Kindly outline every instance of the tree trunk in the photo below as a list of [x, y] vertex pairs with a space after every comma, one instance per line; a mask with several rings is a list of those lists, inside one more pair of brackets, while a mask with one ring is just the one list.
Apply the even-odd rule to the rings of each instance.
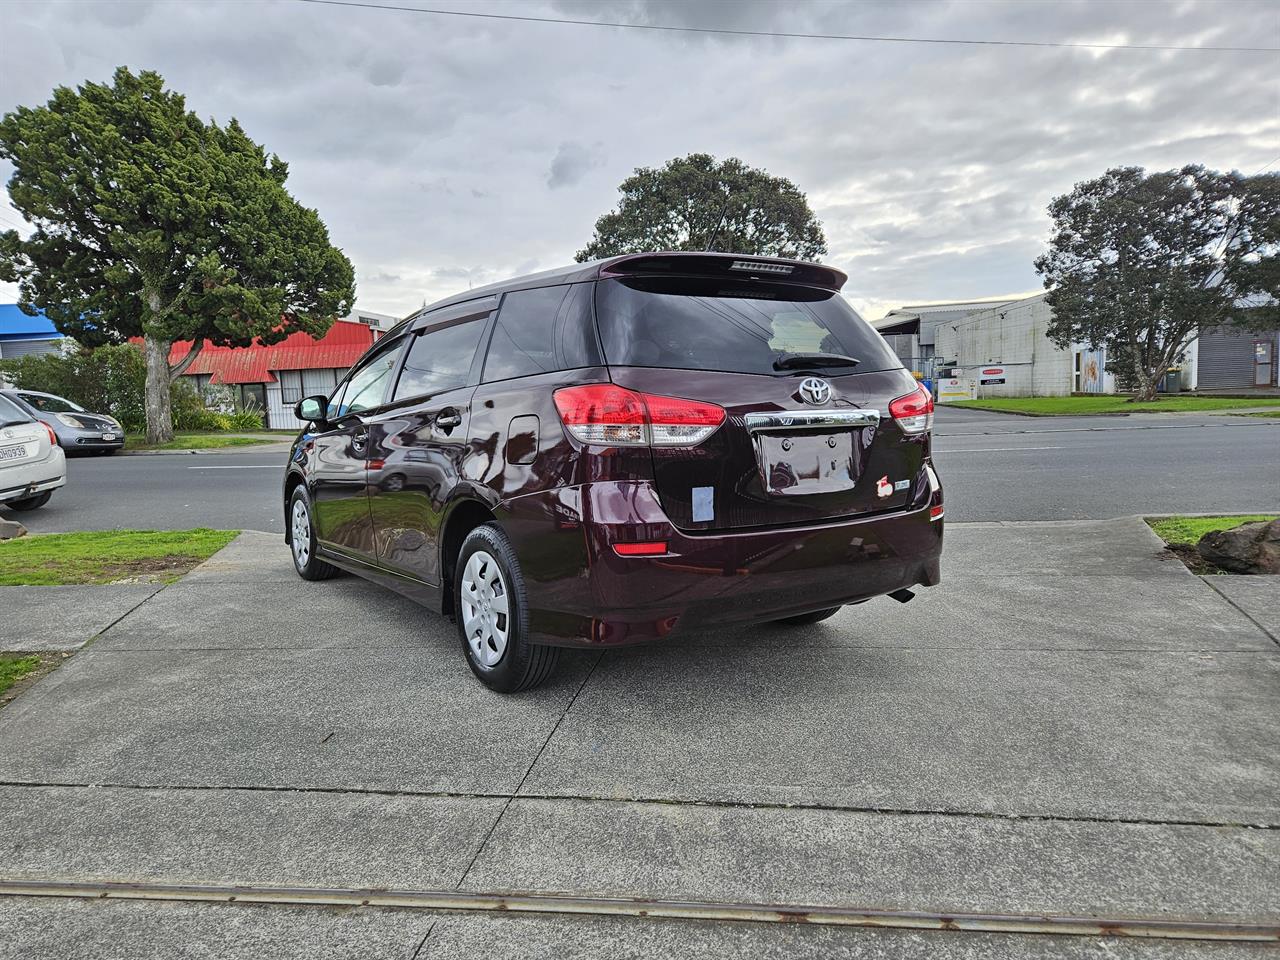
[[1151, 377], [1145, 363], [1140, 359], [1140, 355], [1135, 342], [1131, 339], [1130, 343], [1133, 354], [1132, 362], [1134, 377], [1135, 396], [1129, 402], [1145, 402], [1155, 400], [1157, 381]]
[[1157, 392], [1160, 381], [1160, 376], [1153, 376], [1143, 367], [1138, 374], [1137, 387], [1133, 402], [1146, 402], [1158, 400]]
[[145, 400], [147, 428], [147, 442], [153, 444], [170, 442], [173, 438], [169, 357], [172, 342], [148, 335], [144, 336], [146, 365]]

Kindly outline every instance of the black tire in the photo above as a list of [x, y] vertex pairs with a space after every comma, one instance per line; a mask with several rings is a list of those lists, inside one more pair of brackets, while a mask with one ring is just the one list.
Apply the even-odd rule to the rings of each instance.
[[52, 491], [46, 491], [33, 496], [21, 499], [8, 501], [2, 505], [6, 508], [17, 511], [24, 511], [33, 510], [43, 506], [49, 501], [52, 495]]
[[790, 626], [801, 626], [813, 624], [823, 621], [835, 615], [842, 607], [835, 607], [773, 621], [775, 624]]
[[[512, 693], [536, 687], [551, 675], [559, 659], [559, 648], [529, 643], [527, 594], [517, 558], [507, 536], [496, 524], [485, 524], [471, 531], [462, 544], [453, 576], [454, 609], [461, 646], [468, 665], [478, 679], [492, 690], [503, 693]], [[469, 590], [464, 597], [464, 584], [469, 578], [469, 565], [476, 554], [484, 554], [479, 566], [485, 577], [492, 575], [487, 565], [490, 560], [496, 563], [501, 593], [493, 595], [487, 607], [481, 595]], [[495, 655], [497, 660], [488, 664], [483, 662], [472, 645], [473, 638], [468, 635], [466, 610], [474, 608], [480, 617], [489, 616], [492, 627], [486, 640], [486, 625], [482, 618], [474, 638], [478, 647]], [[504, 627], [506, 637], [503, 649], [498, 653], [491, 638]], [[506, 614], [500, 612], [500, 596], [505, 596]]]
[[[286, 520], [290, 525], [291, 536], [290, 541], [291, 555], [297, 572], [304, 580], [319, 581], [329, 579], [341, 572], [338, 568], [318, 558], [311, 502], [305, 486], [299, 485], [291, 495]], [[297, 524], [296, 513], [300, 508], [303, 513], [306, 524]], [[305, 539], [299, 540], [303, 527], [305, 527]]]

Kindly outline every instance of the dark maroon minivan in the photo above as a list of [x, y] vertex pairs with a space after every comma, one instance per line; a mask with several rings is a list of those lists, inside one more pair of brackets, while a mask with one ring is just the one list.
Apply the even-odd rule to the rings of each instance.
[[906, 601], [911, 586], [938, 584], [943, 512], [941, 487], [931, 462], [932, 401], [879, 336], [839, 295], [845, 275], [812, 263], [722, 254], [656, 253], [615, 257], [472, 290], [423, 309], [391, 330], [355, 365], [331, 397], [305, 397], [296, 410], [310, 425], [292, 448], [284, 484], [286, 534], [299, 575], [316, 581], [344, 569], [408, 595], [457, 621], [462, 649], [476, 677], [496, 691], [517, 691], [542, 681], [553, 669], [560, 646], [599, 647], [679, 637], [700, 628], [746, 622], [815, 623], [846, 605], [887, 594]]

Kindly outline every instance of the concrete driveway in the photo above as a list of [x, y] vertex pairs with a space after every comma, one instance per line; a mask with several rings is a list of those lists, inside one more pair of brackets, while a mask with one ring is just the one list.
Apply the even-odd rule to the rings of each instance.
[[892, 929], [583, 915], [200, 903], [166, 885], [230, 885], [636, 898], [976, 914], [1046, 915], [1280, 925], [1280, 646], [1275, 635], [1280, 578], [1199, 578], [1161, 554], [1159, 542], [1138, 520], [949, 525], [943, 584], [904, 607], [882, 598], [806, 629], [752, 628], [713, 632], [665, 646], [567, 656], [554, 682], [519, 698], [493, 695], [469, 678], [452, 626], [354, 577], [312, 584], [297, 579], [278, 537], [248, 533], [180, 582], [125, 604], [87, 648], [0, 713], [0, 881], [136, 882], [166, 889], [174, 902], [0, 897], [0, 957], [669, 957], [1259, 957], [1265, 944]]

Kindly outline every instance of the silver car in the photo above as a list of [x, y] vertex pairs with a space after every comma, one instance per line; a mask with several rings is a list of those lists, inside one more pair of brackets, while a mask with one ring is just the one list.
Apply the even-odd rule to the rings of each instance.
[[124, 431], [120, 423], [108, 415], [88, 412], [78, 404], [56, 395], [39, 391], [9, 388], [0, 390], [0, 395], [10, 400], [40, 421], [49, 425], [56, 435], [58, 444], [68, 453], [78, 451], [105, 453], [110, 454], [122, 448], [125, 442]]
[[37, 420], [26, 411], [0, 395], [0, 509], [31, 510], [44, 505], [49, 499], [53, 490], [66, 482], [65, 454], [56, 442], [51, 426]]

